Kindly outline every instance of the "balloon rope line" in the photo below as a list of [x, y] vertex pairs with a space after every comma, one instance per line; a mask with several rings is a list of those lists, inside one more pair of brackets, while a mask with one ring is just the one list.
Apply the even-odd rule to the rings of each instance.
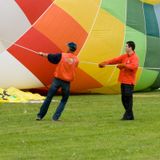
[[29, 48], [25, 47], [14, 42], [13, 42], [6, 40], [0, 40], [0, 41], [9, 42], [7, 43], [12, 43], [12, 45], [14, 45], [18, 47], [22, 48], [31, 52], [38, 54], [38, 52]]
[[80, 61], [80, 63], [89, 64], [98, 65], [98, 63], [94, 62], [82, 61]]
[[[4, 40], [1, 39], [0, 41], [2, 41], [14, 44], [16, 46], [24, 49], [34, 53], [38, 54], [38, 52], [29, 48], [25, 47], [14, 42], [13, 42], [6, 40], [2, 39]], [[80, 61], [80, 63], [88, 64], [97, 65], [99, 64], [95, 62], [85, 61]], [[140, 68], [151, 69], [156, 70], [160, 70], [160, 68], [156, 67], [158, 68], [150, 67], [138, 67]], [[115, 65], [105, 65], [108, 66], [117, 66]]]
[[14, 45], [24, 49], [34, 53], [38, 54], [38, 52], [34, 50], [28, 48], [15, 43], [14, 44]]
[[[80, 63], [88, 64], [97, 65], [100, 63], [92, 62], [84, 61], [80, 61]], [[160, 70], [160, 68], [156, 67], [158, 68], [152, 67], [143, 67], [139, 66], [138, 68], [152, 69], [156, 70]], [[115, 65], [105, 65], [108, 66], [117, 66]]]

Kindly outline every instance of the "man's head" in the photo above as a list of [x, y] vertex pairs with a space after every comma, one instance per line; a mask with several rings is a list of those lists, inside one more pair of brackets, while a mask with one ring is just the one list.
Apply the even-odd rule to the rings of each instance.
[[73, 42], [69, 42], [67, 45], [69, 49], [70, 52], [75, 52], [77, 48], [77, 44]]
[[135, 43], [132, 41], [127, 41], [126, 44], [126, 52], [129, 53], [133, 52], [135, 48]]

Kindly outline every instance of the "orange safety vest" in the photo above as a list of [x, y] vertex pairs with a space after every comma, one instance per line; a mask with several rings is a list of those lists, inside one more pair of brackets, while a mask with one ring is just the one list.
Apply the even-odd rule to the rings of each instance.
[[127, 53], [120, 56], [116, 58], [106, 61], [104, 62], [107, 64], [118, 64], [122, 63], [125, 64], [125, 67], [121, 69], [120, 70], [118, 81], [121, 83], [128, 84], [133, 84], [134, 86], [136, 78], [136, 73], [138, 68], [139, 62], [139, 60], [135, 52], [133, 54], [129, 56]]
[[62, 56], [60, 61], [57, 66], [54, 74], [55, 78], [58, 78], [65, 81], [69, 81], [69, 82], [74, 80], [76, 68], [78, 67], [79, 60], [78, 60], [77, 56], [72, 53], [62, 53]]

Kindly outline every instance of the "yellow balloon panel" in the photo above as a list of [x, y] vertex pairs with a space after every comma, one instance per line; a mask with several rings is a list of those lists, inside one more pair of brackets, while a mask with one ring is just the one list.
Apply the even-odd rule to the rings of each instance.
[[[124, 30], [125, 28], [123, 23], [114, 17], [109, 13], [101, 9], [97, 17], [96, 23], [93, 28], [88, 38], [84, 48], [83, 47], [79, 55], [79, 58], [81, 62], [93, 62], [98, 63], [105, 60], [112, 58], [121, 54], [123, 47], [122, 49], [124, 38]], [[115, 67], [108, 67], [105, 71], [100, 70], [97, 66], [93, 64], [89, 64], [87, 68], [84, 64], [81, 64], [80, 67], [82, 69], [95, 79], [97, 79], [101, 84], [105, 85], [108, 79]], [[104, 79], [104, 77], [100, 78], [99, 75], [100, 77], [101, 72], [104, 72], [109, 76]], [[112, 22], [113, 23], [108, 23], [108, 22]]]
[[83, 61], [82, 61], [79, 66], [82, 70], [93, 78], [95, 79], [104, 86], [105, 85], [107, 85], [111, 75], [112, 75], [112, 73], [114, 70], [115, 66], [112, 66], [106, 67], [102, 69], [98, 67], [98, 64], [88, 64]]
[[[87, 41], [84, 48], [83, 48], [79, 54], [79, 58], [82, 60], [89, 60], [95, 62], [99, 62], [105, 59], [111, 58], [121, 54], [124, 38], [124, 31], [125, 27], [123, 23], [114, 17], [109, 13], [101, 9], [99, 13], [97, 18], [96, 23], [93, 28], [92, 31], [88, 37]], [[108, 23], [108, 22], [112, 22], [113, 23]]]
[[[107, 84], [107, 85], [112, 86], [113, 86], [117, 83], [119, 82], [117, 82], [119, 73], [119, 69], [116, 68], [118, 67], [114, 67], [114, 69], [108, 79]], [[107, 66], [110, 67], [112, 66]]]
[[57, 5], [62, 9], [72, 16], [87, 32], [89, 32], [93, 23], [95, 18], [96, 18], [96, 14], [98, 13], [101, 3], [101, 0], [56, 0], [55, 3]]
[[120, 83], [116, 83], [115, 85], [111, 86], [105, 86], [101, 88], [98, 88], [90, 90], [91, 93], [100, 93], [107, 94], [105, 93], [110, 94], [115, 94], [116, 92], [116, 94], [120, 93]]

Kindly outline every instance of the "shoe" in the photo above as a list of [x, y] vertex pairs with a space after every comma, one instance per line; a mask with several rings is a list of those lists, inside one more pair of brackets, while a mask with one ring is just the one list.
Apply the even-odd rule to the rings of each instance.
[[134, 117], [124, 117], [122, 118], [120, 119], [122, 120], [134, 120]]
[[36, 120], [39, 121], [43, 120], [42, 119], [41, 117], [37, 116]]
[[134, 120], [134, 116], [132, 112], [130, 113], [125, 112], [122, 118], [120, 119], [123, 120]]
[[56, 119], [52, 119], [53, 122], [60, 122], [62, 120]]

